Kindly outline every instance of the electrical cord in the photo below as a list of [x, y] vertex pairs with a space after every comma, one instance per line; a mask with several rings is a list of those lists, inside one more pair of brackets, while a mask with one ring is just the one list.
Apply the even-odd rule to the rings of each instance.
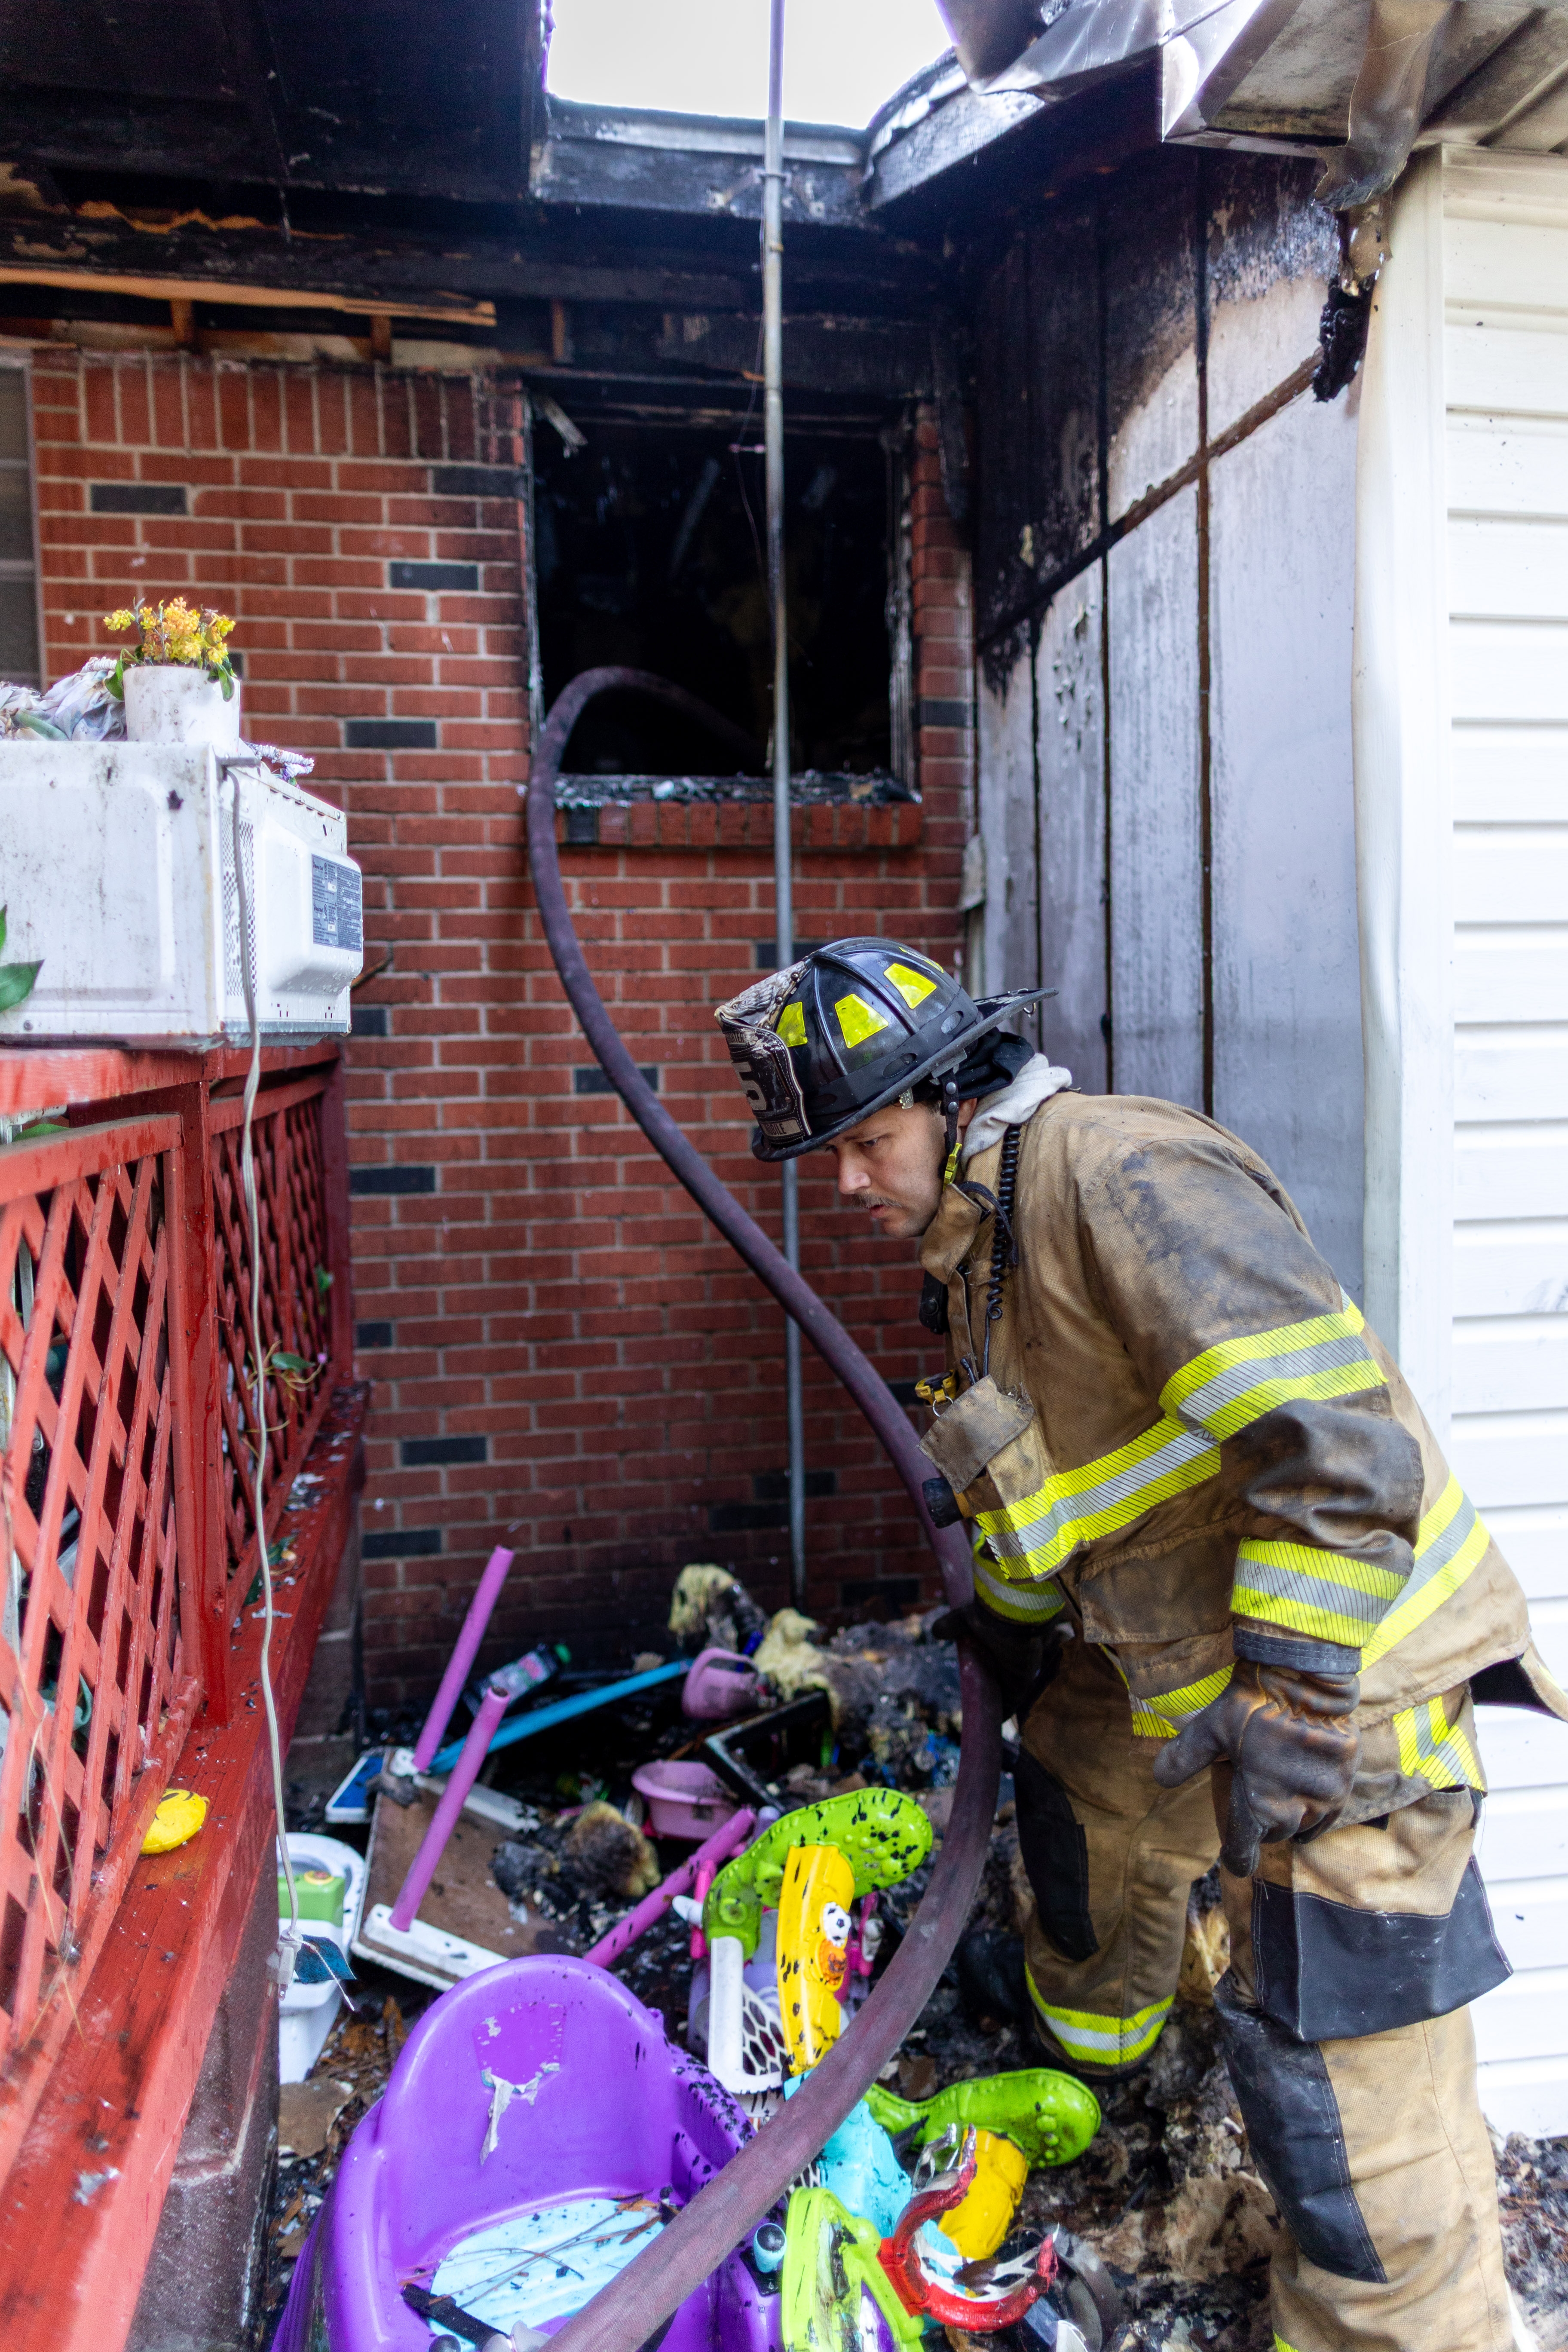
[[269, 1754], [279, 1853], [289, 1906], [289, 1927], [279, 1930], [276, 1965], [280, 1996], [291, 1984], [302, 1940], [299, 1898], [287, 1836], [280, 1735], [271, 1674], [271, 1643], [274, 1622], [274, 1596], [264, 1510], [266, 1441], [265, 1372], [260, 1335], [260, 1244], [253, 1142], [254, 1112], [261, 1072], [261, 1047], [249, 900], [242, 847], [240, 784], [235, 770], [241, 766], [261, 767], [260, 761], [226, 760], [221, 764], [233, 790], [232, 831], [241, 972], [249, 1036], [249, 1057], [243, 1099], [241, 1139], [242, 1189], [249, 1249], [249, 1322], [255, 1381], [251, 1486], [263, 1599], [263, 1633], [260, 1658], [260, 1679]]

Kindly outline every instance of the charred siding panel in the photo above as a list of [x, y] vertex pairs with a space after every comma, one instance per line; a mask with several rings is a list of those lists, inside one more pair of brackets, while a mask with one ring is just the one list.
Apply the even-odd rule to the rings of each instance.
[[1105, 756], [1106, 748], [1102, 654], [1103, 565], [1096, 563], [1054, 601], [1042, 625], [1036, 669], [1037, 795], [1041, 870], [1039, 892], [1040, 965], [1043, 982], [1058, 988], [1058, 997], [1041, 1007], [1041, 1045], [1086, 1091], [1103, 1092], [1108, 1083], [1106, 1018], [1108, 1011]]
[[1115, 1088], [1121, 1093], [1151, 1095], [1204, 1108], [1204, 1092], [1197, 633], [1197, 499], [1191, 488], [1174, 498], [1110, 552], [1109, 566], [1110, 951]]
[[[987, 990], [1038, 984], [1039, 919], [1033, 691], [1027, 647], [997, 686], [984, 678], [979, 688], [978, 711], [981, 763], [992, 784], [982, 799], [981, 827], [985, 845], [987, 884], [983, 985]], [[1024, 1034], [1037, 1034], [1032, 1015]]]
[[1250, 1141], [1285, 1178], [1316, 1242], [1352, 1296], [1362, 1296], [1360, 1189], [1345, 1180], [1362, 1152], [1363, 1086], [1350, 694], [1357, 419], [1342, 401], [1328, 406], [1307, 401], [1289, 409], [1215, 464], [1212, 475], [1212, 694], [1214, 880], [1215, 1116]]
[[1310, 200], [1316, 165], [1291, 162], [1263, 170], [1250, 158], [1215, 154], [1205, 157], [1208, 315], [1206, 403], [1209, 438], [1221, 435], [1314, 352], [1327, 282], [1338, 267], [1337, 232], [1331, 215]]
[[1101, 327], [1097, 222], [1092, 208], [1053, 212], [1047, 227], [1021, 235], [992, 280], [981, 307], [981, 410], [980, 632], [983, 637], [1047, 580], [1089, 549], [1100, 528], [1098, 394]]
[[1101, 312], [1097, 225], [1092, 210], [1058, 215], [1030, 239], [1032, 474], [1030, 498], [1035, 576], [1047, 578], [1088, 549], [1100, 528], [1098, 404], [1092, 394], [1098, 373]]
[[[993, 268], [978, 300], [980, 642], [991, 698], [982, 710], [981, 797], [993, 894], [1012, 891], [1013, 907], [987, 909], [988, 986], [1033, 980], [1036, 948], [1018, 932], [1019, 859], [1032, 830], [1037, 845], [1038, 973], [1063, 992], [1041, 1014], [1041, 1038], [1084, 1086], [1165, 1094], [1214, 1111], [1260, 1146], [1294, 1189], [1348, 1286], [1359, 1282], [1361, 1070], [1348, 717], [1355, 397], [1322, 412], [1306, 399], [1253, 420], [1239, 447], [1213, 459], [1212, 442], [1267, 403], [1310, 355], [1336, 246], [1331, 222], [1310, 204], [1311, 164], [1167, 151], [1131, 164], [1086, 199], [1055, 199]], [[1033, 636], [1034, 760], [1026, 773], [1016, 733], [1028, 652]], [[1152, 489], [1158, 501], [1135, 530], [1108, 547], [1105, 536]]]
[[1112, 520], [1194, 456], [1198, 438], [1197, 303], [1198, 163], [1195, 157], [1165, 153], [1119, 177], [1107, 199], [1101, 245], [1105, 310], [1105, 391], [1110, 513]]
[[[984, 287], [979, 307], [977, 351], [981, 392], [980, 467], [983, 488], [977, 545], [976, 593], [978, 634], [984, 641], [1026, 600], [1033, 585], [1030, 494], [1034, 477], [1032, 437], [1034, 387], [1030, 379], [1028, 240], [1019, 237]], [[1023, 648], [1015, 645], [994, 650], [987, 668], [997, 688]]]

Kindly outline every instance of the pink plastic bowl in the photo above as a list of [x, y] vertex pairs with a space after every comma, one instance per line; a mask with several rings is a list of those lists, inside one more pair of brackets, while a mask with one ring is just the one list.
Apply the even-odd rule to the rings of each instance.
[[654, 1835], [700, 1843], [738, 1811], [738, 1801], [706, 1766], [698, 1763], [658, 1761], [641, 1767], [633, 1774], [633, 1785], [647, 1805], [649, 1826]]

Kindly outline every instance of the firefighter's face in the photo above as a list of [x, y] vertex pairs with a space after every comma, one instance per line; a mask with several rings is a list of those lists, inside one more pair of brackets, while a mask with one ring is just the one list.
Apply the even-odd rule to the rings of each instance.
[[[828, 1146], [837, 1161], [838, 1192], [844, 1203], [867, 1210], [875, 1230], [887, 1238], [913, 1239], [922, 1234], [935, 1215], [942, 1192], [944, 1128], [941, 1114], [925, 1104], [903, 1108], [895, 1103], [868, 1118]], [[960, 1133], [967, 1127], [976, 1104], [970, 1100], [960, 1107]]]

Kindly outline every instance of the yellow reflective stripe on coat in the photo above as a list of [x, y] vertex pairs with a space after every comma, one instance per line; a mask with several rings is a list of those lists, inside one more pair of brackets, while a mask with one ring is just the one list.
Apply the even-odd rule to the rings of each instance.
[[1082, 2063], [1104, 2065], [1126, 2064], [1146, 2054], [1158, 2039], [1171, 2010], [1173, 1997], [1155, 2003], [1125, 2019], [1100, 2012], [1080, 2012], [1058, 2007], [1044, 2000], [1030, 1977], [1027, 1981], [1034, 2003], [1064, 2051]]
[[1395, 1571], [1363, 1559], [1296, 1542], [1246, 1538], [1238, 1546], [1231, 1604], [1234, 1612], [1310, 1637], [1360, 1649], [1405, 1588], [1405, 1580]]
[[1128, 1444], [1070, 1471], [1051, 1475], [1036, 1493], [995, 1511], [976, 1513], [976, 1522], [988, 1538], [1003, 1575], [1013, 1581], [1051, 1574], [1079, 1544], [1121, 1531], [1160, 1502], [1215, 1475], [1220, 1466], [1217, 1446], [1166, 1417]]
[[1441, 1697], [1433, 1697], [1394, 1715], [1391, 1721], [1398, 1741], [1401, 1772], [1424, 1779], [1434, 1790], [1468, 1787], [1485, 1793], [1487, 1784], [1472, 1743], [1460, 1726], [1448, 1724]]
[[1229, 1685], [1235, 1667], [1228, 1664], [1210, 1675], [1172, 1691], [1142, 1697], [1130, 1694], [1134, 1735], [1172, 1739], [1184, 1727], [1185, 1721], [1215, 1700]]
[[1342, 1310], [1215, 1345], [1173, 1375], [1160, 1393], [1163, 1411], [1219, 1440], [1232, 1436], [1282, 1403], [1333, 1398], [1386, 1385], [1384, 1375], [1363, 1343], [1364, 1319], [1347, 1297]]
[[975, 1595], [987, 1609], [1014, 1623], [1038, 1628], [1051, 1622], [1066, 1606], [1065, 1598], [1055, 1582], [1048, 1580], [1029, 1584], [1011, 1584], [996, 1576], [977, 1545], [974, 1560]]
[[1415, 1565], [1399, 1595], [1363, 1647], [1362, 1664], [1364, 1671], [1410, 1633], [1462, 1585], [1483, 1558], [1490, 1541], [1489, 1531], [1456, 1477], [1451, 1477], [1437, 1503], [1421, 1520], [1415, 1547]]
[[1304, 1544], [1248, 1538], [1239, 1544], [1231, 1603], [1234, 1612], [1301, 1634], [1361, 1649], [1363, 1672], [1415, 1629], [1462, 1585], [1484, 1556], [1490, 1539], [1484, 1523], [1455, 1477], [1450, 1477], [1441, 1497], [1418, 1526], [1412, 1571], [1405, 1579], [1376, 1564]]

